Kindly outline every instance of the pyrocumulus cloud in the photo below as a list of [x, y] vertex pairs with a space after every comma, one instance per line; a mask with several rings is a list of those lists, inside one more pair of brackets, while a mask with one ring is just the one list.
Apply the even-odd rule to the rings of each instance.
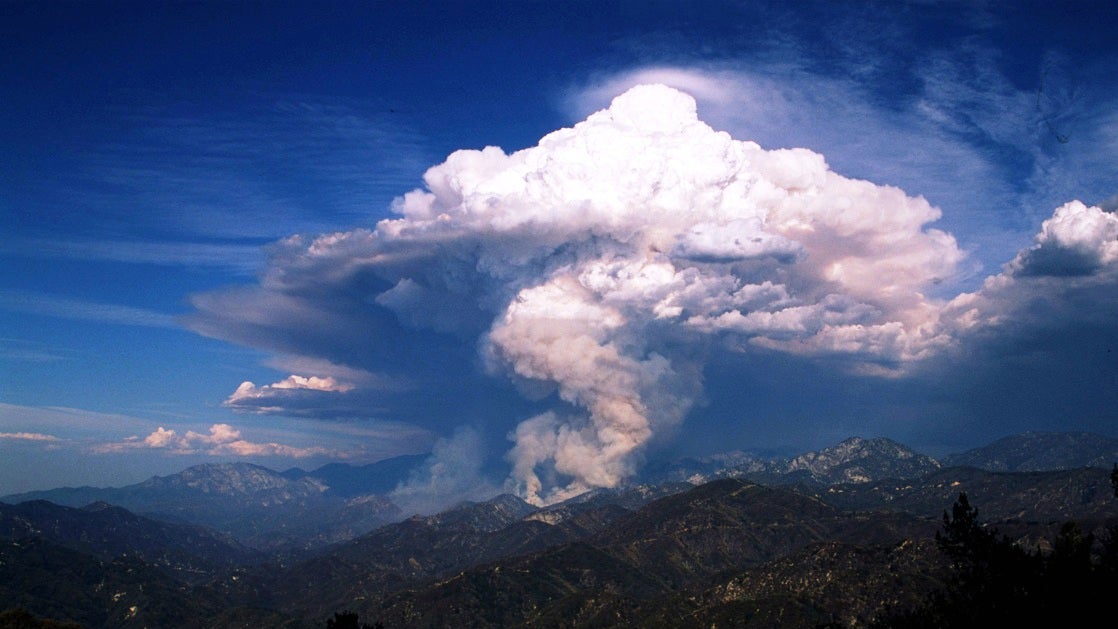
[[[698, 118], [693, 98], [660, 84], [632, 88], [582, 122], [546, 135], [537, 146], [509, 154], [495, 147], [455, 152], [424, 175], [425, 187], [402, 196], [392, 207], [399, 217], [382, 221], [373, 229], [288, 239], [276, 246], [260, 292], [237, 303], [253, 325], [281, 325], [266, 315], [270, 305], [287, 304], [285, 320], [312, 329], [319, 305], [293, 298], [297, 290], [350, 295], [380, 282], [375, 294], [362, 297], [361, 307], [391, 311], [403, 326], [477, 339], [487, 369], [536, 391], [553, 391], [568, 404], [522, 421], [512, 433], [510, 488], [537, 504], [556, 501], [595, 487], [614, 487], [632, 473], [652, 439], [677, 427], [702, 394], [702, 365], [712, 346], [839, 358], [852, 369], [885, 377], [902, 376], [910, 365], [953, 347], [970, 331], [1002, 320], [1024, 297], [1026, 275], [1089, 275], [1115, 263], [1115, 216], [1080, 204], [1065, 205], [1045, 225], [1036, 242], [979, 291], [946, 301], [928, 297], [929, 287], [953, 275], [965, 255], [951, 235], [930, 226], [941, 214], [923, 198], [831, 172], [823, 156], [805, 149], [769, 150], [712, 129]], [[194, 302], [202, 313], [194, 328], [219, 335], [221, 298], [210, 296]], [[258, 388], [246, 382], [227, 402], [233, 404], [275, 394], [282, 383]], [[284, 386], [333, 393], [342, 391], [337, 381], [290, 378]]]

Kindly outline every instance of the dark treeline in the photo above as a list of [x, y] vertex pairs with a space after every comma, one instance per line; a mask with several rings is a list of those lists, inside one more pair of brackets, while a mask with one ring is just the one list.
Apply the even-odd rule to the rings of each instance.
[[[934, 594], [919, 608], [893, 614], [878, 623], [878, 627], [898, 629], [933, 629], [985, 626], [1023, 627], [1056, 626], [1092, 626], [1100, 618], [1113, 617], [1114, 603], [1112, 598], [1118, 591], [1118, 526], [1111, 526], [1101, 539], [1083, 531], [1074, 521], [1063, 524], [1049, 552], [1026, 550], [994, 529], [981, 525], [977, 509], [963, 492], [954, 504], [950, 514], [945, 512], [942, 531], [936, 534], [937, 547], [951, 560], [952, 574], [944, 589]], [[1118, 499], [1118, 468], [1116, 464], [1111, 474], [1111, 482]]]

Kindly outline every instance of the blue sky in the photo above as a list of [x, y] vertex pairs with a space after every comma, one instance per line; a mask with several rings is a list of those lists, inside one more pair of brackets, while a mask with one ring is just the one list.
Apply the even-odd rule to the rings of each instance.
[[[1023, 430], [1086, 430], [1116, 434], [1118, 315], [1113, 211], [1118, 204], [1118, 47], [1103, 26], [1118, 17], [1109, 3], [863, 3], [675, 2], [215, 3], [86, 3], [3, 3], [0, 17], [0, 493], [65, 484], [121, 485], [201, 461], [247, 459], [282, 468], [343, 460], [358, 463], [435, 448], [460, 483], [445, 489], [434, 471], [410, 489], [457, 496], [504, 486], [544, 500], [628, 477], [647, 459], [730, 449], [797, 450], [824, 446], [853, 434], [893, 437], [932, 453], [961, 449]], [[636, 197], [641, 185], [661, 191], [724, 167], [701, 161], [718, 137], [668, 125], [679, 141], [651, 142], [661, 122], [639, 119], [599, 145], [586, 124], [571, 132], [586, 154], [544, 136], [579, 123], [636, 84], [664, 83], [695, 98], [698, 120], [731, 136], [761, 170], [734, 170], [790, 192], [808, 180], [830, 209], [852, 199], [866, 223], [802, 237], [777, 215], [712, 214], [698, 223], [677, 224], [671, 199]], [[614, 122], [650, 110], [687, 120], [688, 105], [665, 93], [645, 94], [611, 111]], [[506, 179], [526, 168], [515, 159], [478, 153], [447, 162], [453, 152], [490, 146], [524, 154], [554, 198]], [[598, 173], [644, 159], [659, 179], [604, 180], [577, 160], [598, 160]], [[634, 281], [667, 270], [675, 279], [657, 286], [656, 316], [633, 294]], [[542, 356], [538, 304], [552, 329], [575, 330]], [[554, 357], [586, 338], [597, 363], [559, 363]], [[722, 237], [752, 231], [759, 250], [727, 252]], [[485, 222], [464, 191], [476, 181], [491, 213]], [[435, 231], [425, 203], [444, 211], [454, 229]], [[713, 287], [731, 285], [740, 292], [712, 311]], [[656, 248], [656, 226], [674, 229], [671, 252]], [[707, 298], [663, 297], [674, 281]], [[764, 304], [741, 296], [748, 286], [768, 286]], [[454, 195], [423, 180], [435, 165]], [[766, 151], [801, 147], [809, 153], [748, 153], [748, 140]], [[636, 409], [633, 422], [615, 413], [618, 398]], [[605, 365], [596, 384], [573, 377]], [[574, 198], [589, 222], [575, 224]], [[404, 221], [391, 236], [381, 220]]]

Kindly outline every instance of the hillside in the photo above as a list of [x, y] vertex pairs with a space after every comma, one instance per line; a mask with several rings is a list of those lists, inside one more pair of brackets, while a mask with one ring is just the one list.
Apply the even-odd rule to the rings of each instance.
[[[305, 526], [303, 540], [335, 531], [345, 506], [363, 500], [382, 510], [377, 494], [350, 496], [364, 481], [338, 466], [319, 472], [276, 472], [251, 465], [201, 466], [125, 488], [56, 490], [53, 495], [76, 500], [101, 495], [144, 506], [178, 522], [159, 521], [100, 501], [79, 509], [40, 501], [0, 506], [0, 611], [22, 607], [40, 619], [78, 622], [90, 627], [174, 626], [178, 627], [319, 626], [336, 611], [355, 610], [366, 622], [381, 621], [388, 627], [650, 627], [713, 626], [863, 627], [896, 610], [912, 609], [951, 581], [949, 564], [933, 542], [944, 512], [965, 491], [985, 523], [1007, 534], [1029, 552], [1049, 553], [1060, 544], [1063, 522], [1074, 521], [1103, 539], [1118, 522], [1118, 504], [1107, 470], [1096, 467], [1030, 472], [997, 472], [968, 467], [945, 467], [894, 442], [854, 438], [816, 452], [764, 462], [737, 456], [715, 457], [712, 482], [668, 482], [589, 492], [541, 509], [510, 494], [352, 532], [348, 540], [295, 556], [278, 543]], [[256, 550], [184, 520], [206, 520], [226, 527], [255, 517]], [[331, 494], [327, 477], [350, 478]], [[760, 475], [775, 482], [759, 484], [748, 476]]]

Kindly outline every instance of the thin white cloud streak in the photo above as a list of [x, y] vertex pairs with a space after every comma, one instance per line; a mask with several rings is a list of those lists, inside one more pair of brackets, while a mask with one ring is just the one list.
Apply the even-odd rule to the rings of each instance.
[[8, 339], [0, 338], [0, 357], [11, 360], [33, 363], [47, 363], [68, 360], [71, 356], [69, 352], [46, 346], [39, 342], [22, 339]]
[[0, 432], [0, 439], [22, 441], [45, 442], [55, 442], [60, 441], [60, 438], [49, 434], [24, 432], [14, 433]]
[[172, 315], [134, 307], [85, 301], [26, 291], [0, 291], [0, 309], [30, 314], [67, 319], [82, 320], [111, 324], [131, 326], [177, 329], [181, 328]]
[[377, 394], [401, 392], [411, 388], [399, 379], [339, 365], [330, 361], [294, 356], [282, 356], [266, 362], [274, 366], [293, 367], [310, 375], [292, 374], [282, 380], [271, 384], [257, 385], [250, 381], [244, 381], [221, 404], [239, 414], [272, 415], [292, 417], [316, 417], [322, 419], [370, 418], [383, 414], [383, 409], [377, 407]]
[[297, 414], [296, 405], [299, 400], [308, 396], [312, 399], [323, 394], [351, 392], [355, 385], [337, 380], [333, 377], [303, 376], [292, 374], [283, 380], [271, 384], [258, 386], [250, 381], [243, 381], [232, 394], [223, 402], [223, 406], [232, 409], [236, 412], [258, 414]]
[[125, 436], [149, 429], [150, 423], [145, 419], [114, 413], [104, 413], [74, 408], [26, 406], [0, 402], [0, 430], [7, 432], [47, 432], [58, 435], [67, 440], [111, 439], [114, 435]]
[[192, 242], [95, 241], [34, 239], [26, 241], [0, 244], [0, 253], [25, 257], [118, 262], [133, 264], [149, 264], [163, 266], [200, 267], [224, 269], [243, 275], [250, 275], [259, 269], [264, 259], [260, 245], [198, 243]]
[[318, 377], [331, 378], [349, 383], [367, 390], [388, 391], [401, 391], [413, 389], [414, 385], [402, 379], [334, 363], [327, 360], [304, 356], [283, 355], [266, 359], [264, 364], [277, 370], [303, 374], [313, 374]]

